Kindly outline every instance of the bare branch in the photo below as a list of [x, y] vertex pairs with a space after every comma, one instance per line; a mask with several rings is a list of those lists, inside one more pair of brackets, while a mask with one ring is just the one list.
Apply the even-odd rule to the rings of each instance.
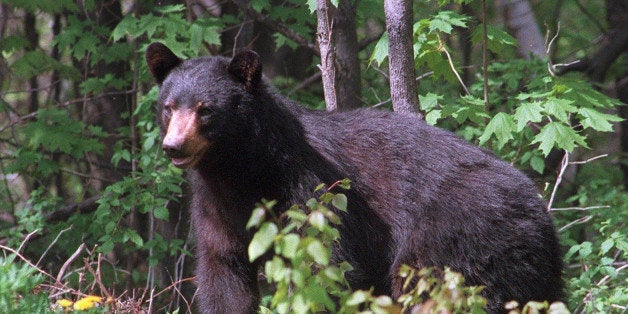
[[63, 233], [67, 232], [68, 230], [72, 229], [73, 225], [70, 225], [69, 227], [60, 231], [55, 238], [47, 248], [41, 256], [37, 262], [36, 265], [39, 265], [40, 263], [48, 252], [55, 244]]
[[96, 210], [97, 206], [96, 202], [100, 199], [101, 195], [97, 195], [86, 199], [78, 203], [69, 205], [59, 209], [51, 213], [47, 214], [45, 218], [47, 222], [60, 221], [65, 220], [77, 212], [82, 213], [88, 213]]
[[57, 282], [62, 282], [63, 277], [65, 273], [65, 272], [71, 263], [78, 257], [81, 252], [85, 247], [85, 243], [81, 243], [81, 244], [76, 250], [70, 257], [69, 259], [65, 261], [65, 262], [60, 269], [56, 279]]
[[582, 217], [571, 222], [561, 228], [560, 228], [558, 232], [562, 232], [575, 225], [582, 224], [587, 222], [593, 218], [593, 215], [589, 215]]
[[551, 208], [550, 211], [566, 211], [573, 210], [582, 211], [586, 211], [596, 209], [606, 209], [611, 208], [610, 206], [606, 205], [597, 205], [599, 206], [580, 207], [575, 207], [555, 208]]
[[566, 169], [569, 164], [569, 154], [566, 150], [563, 158], [561, 162], [561, 165], [560, 170], [555, 182], [554, 187], [547, 205], [547, 211], [551, 211], [552, 206], [556, 192], [557, 192], [558, 187], [562, 181], [562, 178]]
[[322, 72], [318, 71], [312, 75], [304, 80], [299, 84], [292, 89], [288, 94], [288, 95], [292, 95], [300, 90], [305, 88], [321, 79], [321, 73]]
[[488, 52], [487, 48], [488, 44], [487, 25], [487, 21], [486, 14], [487, 16], [486, 4], [486, 0], [481, 0], [482, 18], [482, 32], [483, 36], [482, 43], [482, 59], [483, 81], [483, 92], [485, 107], [485, 111], [488, 112], [490, 108], [489, 96], [488, 91]]
[[22, 250], [23, 246], [29, 241], [32, 236], [39, 232], [39, 230], [37, 229], [28, 234], [22, 242], [20, 246], [17, 250], [18, 252]]
[[594, 160], [601, 158], [607, 157], [609, 155], [607, 154], [602, 154], [588, 159], [583, 161], [579, 161], [569, 162], [570, 165], [577, 164], [585, 164]]
[[[462, 87], [466, 94], [467, 95], [471, 95], [471, 94], [464, 83], [464, 82], [456, 70], [452, 60], [451, 56], [440, 39], [440, 36], [439, 38], [439, 50], [443, 51], [446, 54], [448, 62], [449, 65]], [[488, 105], [488, 101], [486, 101], [487, 105]], [[488, 111], [488, 106], [487, 108]]]

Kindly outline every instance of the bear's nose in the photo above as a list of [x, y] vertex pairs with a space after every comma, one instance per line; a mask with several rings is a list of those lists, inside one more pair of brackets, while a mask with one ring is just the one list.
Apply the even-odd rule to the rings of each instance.
[[164, 141], [162, 145], [162, 148], [168, 157], [173, 158], [181, 157], [182, 154], [183, 156], [182, 149], [182, 142], [176, 141]]

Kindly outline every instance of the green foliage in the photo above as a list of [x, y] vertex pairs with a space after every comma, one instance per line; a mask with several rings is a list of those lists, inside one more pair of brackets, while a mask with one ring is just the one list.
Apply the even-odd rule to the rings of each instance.
[[447, 312], [468, 313], [485, 313], [486, 299], [479, 295], [484, 287], [470, 286], [464, 286], [464, 279], [461, 274], [451, 271], [447, 266], [443, 271], [433, 268], [426, 268], [419, 270], [414, 269], [404, 264], [399, 271], [402, 278], [405, 278], [403, 289], [408, 292], [401, 296], [399, 300], [404, 309], [411, 309], [414, 304], [422, 304], [428, 312], [433, 313]]
[[3, 313], [44, 313], [49, 309], [48, 296], [44, 291], [34, 291], [44, 280], [43, 276], [34, 268], [27, 264], [14, 261], [15, 257], [13, 254], [8, 257], [0, 257], [0, 307]]
[[58, 172], [60, 167], [53, 159], [53, 154], [58, 153], [66, 154], [75, 158], [83, 158], [87, 152], [99, 153], [104, 148], [99, 140], [104, 134], [98, 126], [86, 126], [81, 122], [70, 118], [67, 111], [56, 109], [42, 109], [37, 112], [36, 120], [30, 123], [23, 128], [20, 135], [25, 139], [22, 147], [16, 150], [13, 155], [14, 159], [7, 167], [7, 171], [46, 177]]
[[[440, 11], [431, 18], [423, 19], [415, 23], [413, 27], [415, 39], [414, 44], [414, 50], [415, 60], [418, 67], [425, 65], [434, 72], [434, 76], [444, 78], [451, 82], [455, 82], [455, 77], [448, 63], [444, 50], [448, 49], [441, 38], [441, 35], [450, 34], [455, 27], [466, 27], [469, 18], [465, 16], [452, 11]], [[370, 62], [374, 62], [380, 66], [388, 55], [388, 38], [386, 32], [376, 45], [371, 55]]]
[[[621, 312], [617, 306], [628, 304], [628, 274], [626, 270], [628, 263], [628, 239], [626, 235], [626, 221], [628, 221], [628, 193], [617, 187], [618, 183], [613, 174], [617, 170], [598, 164], [593, 163], [585, 165], [577, 178], [579, 184], [577, 193], [565, 200], [565, 203], [578, 208], [590, 208], [586, 211], [566, 210], [557, 212], [557, 217], [562, 225], [563, 242], [569, 247], [564, 259], [569, 266], [566, 277], [570, 293], [569, 300], [573, 309], [592, 313], [614, 311]], [[586, 231], [590, 235], [586, 241], [579, 241], [578, 235]]]
[[[323, 311], [338, 311], [334, 299], [346, 299], [348, 295], [346, 290], [348, 286], [343, 274], [352, 268], [345, 262], [337, 265], [330, 263], [332, 244], [339, 239], [338, 230], [332, 225], [340, 223], [340, 218], [330, 209], [331, 205], [337, 210], [346, 211], [346, 197], [341, 194], [336, 194], [326, 191], [317, 199], [312, 198], [303, 205], [295, 205], [281, 215], [288, 221], [279, 220], [272, 211], [275, 201], [264, 201], [254, 209], [251, 218], [247, 224], [247, 228], [258, 228], [248, 248], [249, 258], [254, 261], [271, 250], [275, 255], [265, 263], [264, 270], [267, 280], [275, 286], [275, 291], [266, 310], [281, 313], [295, 312], [300, 313]], [[267, 216], [274, 217], [274, 220], [267, 221]], [[316, 190], [323, 190], [322, 185]]]
[[118, 41], [128, 36], [132, 38], [139, 38], [143, 36], [150, 38], [159, 38], [174, 52], [178, 55], [190, 57], [198, 55], [204, 44], [213, 45], [220, 44], [220, 30], [224, 22], [216, 18], [203, 18], [190, 22], [184, 16], [186, 8], [183, 4], [172, 5], [156, 8], [156, 15], [151, 13], [136, 17], [132, 15], [126, 15], [111, 32], [111, 36], [114, 41]]
[[[507, 50], [517, 45], [516, 39], [511, 36], [503, 30], [497, 27], [491, 25], [487, 25], [487, 49], [494, 53], [499, 55], [503, 55], [509, 51]], [[481, 25], [473, 29], [472, 38], [472, 43], [477, 44], [484, 42], [483, 31]]]
[[121, 161], [136, 162], [136, 170], [121, 180], [106, 187], [102, 197], [98, 202], [99, 206], [94, 213], [94, 220], [87, 231], [99, 240], [100, 246], [99, 251], [105, 253], [109, 252], [113, 249], [115, 244], [125, 244], [125, 250], [151, 250], [151, 254], [148, 259], [150, 265], [154, 266], [162, 257], [179, 253], [189, 254], [182, 246], [184, 241], [176, 240], [168, 242], [162, 236], [157, 234], [153, 239], [145, 240], [134, 229], [124, 226], [123, 219], [134, 210], [142, 214], [152, 214], [156, 219], [169, 220], [168, 204], [173, 200], [180, 198], [183, 192], [181, 186], [183, 181], [180, 170], [171, 165], [164, 155], [159, 144], [160, 138], [159, 129], [155, 121], [155, 114], [152, 106], [155, 100], [157, 91], [154, 87], [139, 103], [133, 115], [137, 118], [137, 127], [142, 135], [142, 150], [133, 151], [125, 147], [122, 143], [118, 143], [116, 151], [112, 158], [112, 163], [117, 164]]

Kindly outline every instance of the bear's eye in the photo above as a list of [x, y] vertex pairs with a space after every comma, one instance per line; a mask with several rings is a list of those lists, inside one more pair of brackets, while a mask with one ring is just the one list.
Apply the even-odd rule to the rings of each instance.
[[211, 109], [207, 107], [202, 107], [197, 110], [197, 115], [201, 124], [204, 125], [209, 125], [211, 120], [214, 113], [215, 112]]
[[172, 107], [169, 105], [164, 105], [163, 109], [163, 113], [165, 117], [169, 118], [171, 116], [172, 112]]
[[197, 115], [202, 118], [203, 117], [207, 117], [211, 115], [212, 114], [212, 110], [210, 108], [206, 107], [202, 107], [197, 111]]

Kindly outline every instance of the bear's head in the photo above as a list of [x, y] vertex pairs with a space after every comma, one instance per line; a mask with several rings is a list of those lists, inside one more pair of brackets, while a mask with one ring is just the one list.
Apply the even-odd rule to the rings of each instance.
[[262, 82], [262, 67], [258, 55], [252, 51], [243, 51], [230, 60], [220, 57], [206, 57], [183, 60], [176, 56], [171, 50], [161, 43], [153, 43], [146, 49], [146, 60], [151, 73], [160, 87], [158, 99], [158, 119], [163, 135], [163, 149], [174, 165], [181, 168], [191, 168], [196, 166], [200, 160], [211, 155], [213, 149], [222, 142], [228, 141], [246, 128], [249, 119], [251, 108], [243, 104], [251, 103]]

